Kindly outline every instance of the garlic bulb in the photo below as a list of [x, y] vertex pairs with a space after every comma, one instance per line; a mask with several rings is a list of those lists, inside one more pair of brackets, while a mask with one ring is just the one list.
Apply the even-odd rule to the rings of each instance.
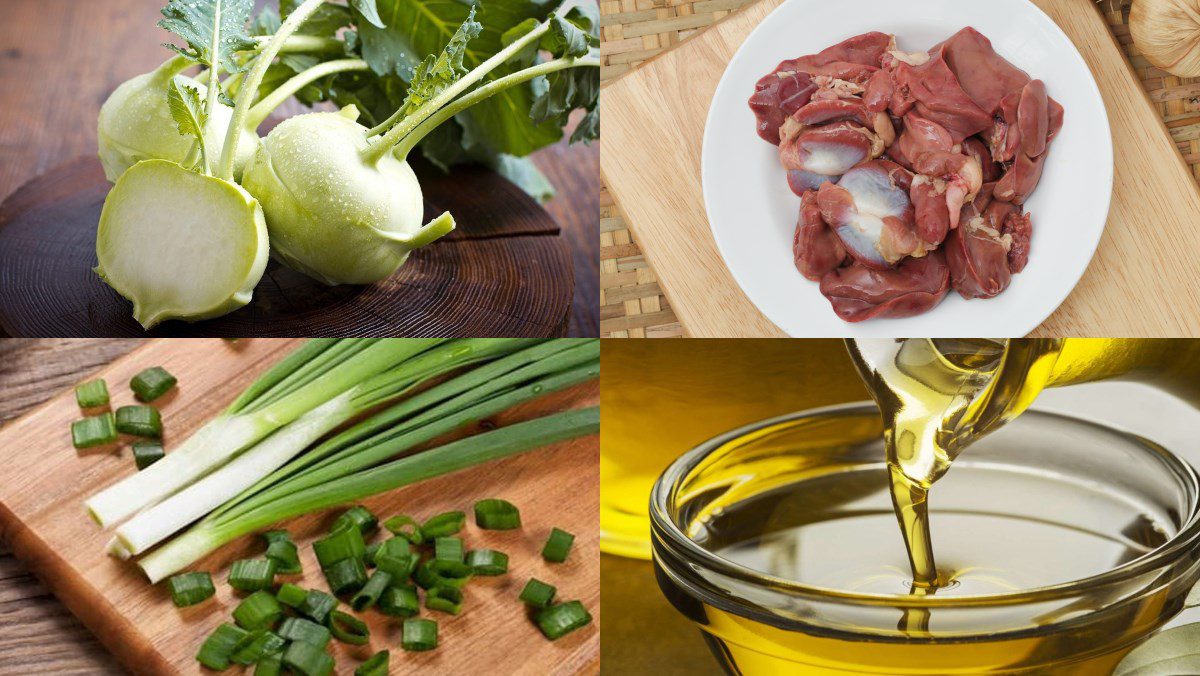
[[1183, 77], [1200, 77], [1200, 0], [1134, 0], [1128, 22], [1134, 42], [1146, 58], [1155, 66], [1172, 74]]

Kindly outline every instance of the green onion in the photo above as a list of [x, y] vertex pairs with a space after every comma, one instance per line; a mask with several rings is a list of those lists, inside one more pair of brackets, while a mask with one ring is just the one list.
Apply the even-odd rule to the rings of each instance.
[[428, 651], [437, 647], [437, 642], [438, 627], [436, 621], [420, 618], [410, 618], [403, 623], [401, 645], [405, 651]]
[[144, 402], [150, 402], [160, 397], [176, 385], [177, 379], [161, 367], [156, 366], [142, 371], [131, 379], [130, 386], [138, 400]]
[[75, 391], [76, 398], [79, 408], [84, 409], [95, 408], [105, 406], [109, 404], [109, 395], [106, 383], [103, 379], [95, 379], [76, 386]]
[[571, 601], [565, 603], [554, 605], [539, 611], [536, 616], [535, 620], [539, 628], [548, 639], [555, 640], [588, 624], [593, 620], [580, 601]]
[[525, 604], [538, 608], [544, 608], [549, 606], [553, 599], [556, 593], [556, 588], [535, 578], [531, 578], [526, 584], [519, 597]]
[[233, 562], [228, 580], [229, 585], [237, 590], [251, 592], [269, 589], [274, 584], [275, 562], [268, 559], [244, 559]]
[[334, 595], [340, 595], [344, 593], [358, 590], [366, 584], [367, 578], [365, 567], [362, 560], [358, 558], [348, 558], [337, 562], [323, 569], [327, 581], [330, 589]]
[[291, 541], [290, 536], [286, 530], [275, 530], [264, 533], [264, 537], [269, 543], [265, 554], [266, 558], [276, 563], [276, 573], [285, 575], [298, 574], [302, 572], [297, 546]]
[[351, 600], [351, 605], [355, 610], [360, 612], [369, 608], [375, 604], [384, 590], [391, 586], [393, 576], [385, 571], [377, 571], [372, 575], [367, 583]]
[[333, 658], [320, 647], [309, 643], [297, 641], [290, 644], [283, 654], [283, 665], [299, 676], [327, 676], [333, 672], [334, 664]]
[[281, 676], [282, 672], [282, 650], [264, 654], [262, 658], [258, 661], [254, 672], [254, 676]]
[[453, 511], [434, 516], [420, 526], [421, 532], [425, 539], [451, 536], [461, 531], [465, 523], [466, 515], [460, 511]]
[[508, 570], [508, 556], [501, 552], [489, 549], [470, 550], [466, 557], [466, 564], [473, 574], [489, 576], [504, 575]]
[[343, 513], [334, 523], [330, 532], [336, 532], [345, 527], [354, 526], [360, 531], [361, 535], [366, 536], [378, 529], [378, 518], [366, 508], [360, 505], [352, 508]]
[[575, 535], [557, 528], [553, 528], [551, 533], [546, 542], [542, 551], [543, 558], [548, 561], [561, 563], [565, 561], [571, 548]]
[[462, 539], [454, 537], [440, 537], [435, 539], [435, 559], [438, 561], [446, 561], [462, 563], [464, 556], [464, 548]]
[[351, 615], [338, 611], [332, 611], [329, 620], [329, 627], [334, 637], [341, 642], [356, 645], [363, 645], [368, 642], [370, 633], [368, 626], [361, 620]]
[[461, 589], [469, 580], [471, 576], [470, 568], [463, 562], [450, 561], [431, 559], [421, 563], [414, 576], [415, 581], [426, 590], [438, 586], [443, 586]]
[[326, 537], [313, 542], [313, 548], [322, 569], [326, 569], [337, 563], [347, 559], [363, 559], [365, 555], [365, 544], [361, 532], [356, 528], [343, 528]]
[[337, 599], [333, 596], [320, 590], [309, 590], [303, 603], [298, 610], [303, 615], [323, 625], [326, 621], [330, 612], [337, 607], [338, 603]]
[[386, 572], [391, 575], [395, 580], [404, 579], [410, 576], [415, 569], [418, 556], [416, 554], [412, 554], [397, 556], [393, 556], [382, 553], [377, 554], [376, 561], [377, 571]]
[[119, 407], [115, 413], [116, 429], [121, 433], [137, 436], [157, 439], [162, 437], [161, 415], [155, 407], [136, 405]]
[[232, 654], [242, 639], [250, 634], [246, 631], [232, 624], [224, 623], [217, 627], [205, 640], [201, 646], [196, 658], [202, 665], [210, 669], [220, 671], [230, 667]]
[[385, 650], [375, 654], [356, 668], [353, 676], [388, 676], [389, 672], [389, 667], [390, 655], [389, 651]]
[[168, 579], [168, 586], [174, 605], [181, 608], [197, 604], [212, 597], [216, 592], [210, 574], [206, 572], [190, 572], [176, 575]]
[[250, 665], [259, 662], [265, 655], [282, 651], [285, 645], [285, 641], [277, 635], [266, 629], [261, 629], [251, 633], [237, 644], [231, 657], [232, 662], [242, 665]]
[[508, 530], [520, 528], [521, 524], [519, 509], [509, 502], [501, 499], [486, 499], [476, 502], [474, 508], [476, 523], [481, 528], [491, 530]]
[[161, 442], [155, 441], [135, 441], [132, 446], [132, 452], [136, 467], [140, 471], [160, 460], [164, 457], [165, 453]]
[[283, 609], [278, 600], [268, 591], [259, 590], [242, 600], [233, 612], [233, 618], [237, 625], [250, 631], [273, 628], [282, 616]]
[[425, 601], [426, 608], [448, 613], [456, 616], [461, 612], [463, 595], [460, 589], [452, 586], [442, 586], [438, 585], [427, 591]]
[[330, 631], [324, 626], [303, 618], [292, 617], [285, 620], [277, 632], [280, 637], [288, 641], [308, 643], [322, 649], [329, 643], [331, 636]]
[[97, 416], [87, 417], [72, 423], [71, 429], [73, 444], [76, 449], [83, 449], [110, 444], [116, 441], [118, 437], [114, 414], [110, 411]]
[[401, 537], [413, 544], [422, 544], [424, 540], [423, 534], [420, 527], [414, 519], [406, 515], [398, 515], [387, 519], [384, 523], [384, 527], [396, 536]]
[[383, 543], [379, 542], [374, 542], [366, 544], [364, 555], [364, 563], [366, 567], [370, 568], [375, 566], [375, 559]]
[[398, 617], [410, 617], [419, 613], [419, 599], [416, 589], [411, 586], [392, 586], [385, 590], [380, 598], [378, 603], [380, 612], [386, 615]]
[[308, 596], [308, 591], [296, 585], [289, 583], [283, 583], [276, 595], [277, 600], [282, 604], [297, 610], [301, 608]]
[[408, 540], [400, 536], [396, 536], [382, 542], [376, 553], [376, 558], [381, 555], [395, 557], [408, 557], [412, 552], [412, 546]]

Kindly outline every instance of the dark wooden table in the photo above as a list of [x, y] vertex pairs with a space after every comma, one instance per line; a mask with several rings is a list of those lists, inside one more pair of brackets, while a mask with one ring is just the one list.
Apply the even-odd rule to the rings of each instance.
[[[67, 160], [96, 153], [96, 119], [100, 106], [114, 88], [130, 77], [148, 71], [165, 60], [167, 53], [160, 45], [169, 35], [155, 26], [165, 0], [0, 0], [0, 201], [25, 182]], [[560, 225], [573, 253], [575, 285], [569, 336], [597, 336], [599, 329], [599, 233], [599, 146], [568, 146], [564, 143], [536, 152], [534, 160], [558, 191], [558, 196], [545, 207]]]
[[[29, 674], [120, 674], [125, 672], [102, 646], [64, 606], [48, 592], [26, 567], [12, 556], [0, 537], [0, 675], [25, 676]], [[136, 348], [143, 341], [134, 339], [0, 339], [0, 426], [28, 411], [102, 366]]]

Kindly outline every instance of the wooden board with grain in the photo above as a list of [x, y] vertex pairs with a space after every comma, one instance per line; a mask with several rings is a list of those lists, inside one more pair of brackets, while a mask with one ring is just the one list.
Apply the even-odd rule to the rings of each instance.
[[[605, 180], [623, 211], [674, 312], [692, 336], [774, 336], [783, 334], [744, 296], [722, 261], [709, 230], [701, 197], [700, 168], [701, 140], [711, 96], [728, 60], [755, 26], [784, 0], [760, 0], [611, 83], [603, 90], [608, 118], [601, 164]], [[1193, 284], [1200, 272], [1200, 193], [1162, 120], [1155, 111], [1099, 12], [1086, 0], [1034, 0], [1069, 36], [1093, 71], [1107, 107], [1114, 136], [1115, 177], [1113, 201], [1104, 237], [1088, 270], [1070, 297], [1033, 335], [1058, 336], [1073, 335], [1182, 336], [1200, 334], [1200, 288]]]
[[[569, 441], [387, 493], [362, 503], [379, 515], [406, 513], [422, 519], [451, 509], [468, 511], [476, 498], [505, 497], [521, 508], [523, 525], [519, 531], [480, 531], [470, 517], [463, 536], [468, 547], [491, 547], [511, 555], [508, 576], [477, 579], [467, 586], [465, 611], [458, 618], [423, 610], [422, 615], [439, 621], [441, 648], [429, 653], [405, 653], [399, 646], [400, 624], [373, 611], [361, 614], [373, 628], [370, 645], [359, 648], [334, 643], [339, 673], [348, 673], [375, 650], [392, 650], [392, 672], [555, 674], [599, 672], [598, 445], [596, 436]], [[149, 585], [136, 567], [105, 556], [103, 549], [109, 535], [93, 524], [83, 511], [82, 500], [134, 470], [129, 450], [78, 453], [70, 445], [69, 424], [80, 415], [69, 389], [0, 430], [6, 460], [0, 467], [0, 534], [13, 550], [125, 665], [138, 674], [203, 673], [193, 658], [204, 637], [218, 624], [227, 620], [238, 601], [226, 583], [228, 565], [235, 559], [262, 556], [263, 546], [253, 535], [235, 541], [202, 560], [195, 568], [213, 571], [218, 597], [190, 609], [175, 609], [165, 589]], [[179, 377], [180, 387], [161, 401], [168, 450], [222, 408], [243, 388], [286, 351], [294, 341], [258, 339], [229, 342], [198, 340], [157, 340], [112, 363], [97, 374], [108, 381], [114, 407], [134, 402], [125, 384], [139, 369], [161, 364]], [[580, 599], [595, 618], [593, 625], [555, 642], [546, 641], [524, 614], [517, 596], [530, 575], [559, 586], [559, 599]], [[326, 532], [337, 509], [284, 522], [299, 546], [305, 574], [283, 578], [305, 587], [327, 589], [309, 544]], [[500, 425], [598, 402], [596, 385], [584, 384], [507, 411], [484, 424]], [[563, 564], [546, 564], [539, 553], [550, 528], [558, 526], [577, 535], [569, 560]]]

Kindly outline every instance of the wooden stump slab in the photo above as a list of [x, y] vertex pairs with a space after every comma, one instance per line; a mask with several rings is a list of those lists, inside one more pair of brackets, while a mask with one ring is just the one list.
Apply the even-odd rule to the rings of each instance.
[[68, 162], [22, 186], [0, 206], [0, 335], [70, 337], [166, 336], [218, 336], [222, 337], [387, 335], [396, 336], [556, 336], [565, 332], [573, 292], [573, 270], [569, 249], [553, 219], [529, 196], [500, 176], [483, 167], [462, 167], [447, 175], [422, 162], [414, 162], [425, 196], [427, 219], [449, 209], [459, 225], [451, 235], [416, 252], [393, 277], [373, 285], [328, 287], [272, 261], [248, 306], [223, 317], [196, 323], [169, 321], [146, 333], [132, 318], [130, 304], [95, 275], [95, 229], [109, 187], [97, 159], [88, 156]]

